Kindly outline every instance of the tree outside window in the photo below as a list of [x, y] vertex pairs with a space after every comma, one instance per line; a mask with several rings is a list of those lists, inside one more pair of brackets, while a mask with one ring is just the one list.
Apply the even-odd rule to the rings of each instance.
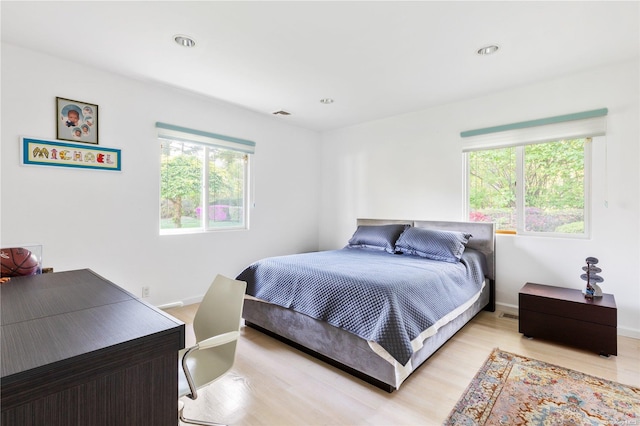
[[178, 231], [182, 229], [193, 230], [208, 230], [238, 228], [246, 229], [247, 219], [247, 211], [246, 207], [248, 180], [248, 154], [230, 149], [161, 138], [160, 230]]
[[586, 219], [587, 177], [585, 173], [587, 162], [587, 154], [591, 139], [573, 139], [543, 143], [467, 152], [468, 171], [469, 221], [492, 221], [496, 223], [497, 230], [524, 233], [537, 233], [583, 235], [587, 234]]

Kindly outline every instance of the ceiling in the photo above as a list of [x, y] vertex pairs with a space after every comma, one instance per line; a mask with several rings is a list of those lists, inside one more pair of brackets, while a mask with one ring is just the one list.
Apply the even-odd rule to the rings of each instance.
[[[295, 1], [281, 2], [259, 1], [151, 1], [15, 2], [1, 1], [2, 41], [142, 80], [169, 85], [229, 102], [303, 128], [324, 131], [484, 95], [640, 56], [640, 2], [589, 1], [547, 2], [494, 1], [406, 1]], [[173, 40], [176, 34], [187, 34], [196, 40], [195, 48], [180, 47]], [[497, 44], [501, 49], [492, 56], [479, 56], [476, 51], [487, 44]], [[271, 116], [277, 110], [291, 112], [290, 116]], [[322, 97], [335, 99], [334, 104], [320, 104]]]

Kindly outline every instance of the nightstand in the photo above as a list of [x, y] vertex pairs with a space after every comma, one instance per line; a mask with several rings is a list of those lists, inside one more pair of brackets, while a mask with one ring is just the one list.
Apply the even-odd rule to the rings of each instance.
[[528, 337], [533, 337], [550, 340], [588, 350], [592, 350], [604, 356], [617, 355], [617, 309], [614, 296], [610, 294], [605, 294], [601, 297], [590, 299], [586, 299], [580, 290], [530, 283], [526, 283], [519, 292], [519, 332]]

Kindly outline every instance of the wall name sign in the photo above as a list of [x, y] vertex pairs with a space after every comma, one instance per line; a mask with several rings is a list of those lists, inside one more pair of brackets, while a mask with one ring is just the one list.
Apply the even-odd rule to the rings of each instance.
[[121, 171], [121, 149], [70, 143], [44, 140], [26, 137], [21, 137], [21, 156], [22, 164], [26, 165], [45, 166], [64, 167], [86, 169]]

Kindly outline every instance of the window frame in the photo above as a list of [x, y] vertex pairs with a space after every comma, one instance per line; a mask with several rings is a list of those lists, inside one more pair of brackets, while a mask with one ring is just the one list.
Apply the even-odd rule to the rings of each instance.
[[[201, 226], [204, 232], [211, 232], [241, 230], [249, 230], [249, 219], [250, 213], [249, 209], [250, 195], [250, 179], [251, 155], [247, 153], [243, 153], [245, 157], [245, 164], [243, 168], [243, 204], [242, 225], [225, 227], [211, 227], [208, 225], [210, 221], [209, 214], [209, 209], [203, 209], [203, 213], [201, 216]], [[210, 170], [210, 163], [208, 156], [212, 148], [236, 151], [232, 149], [215, 146], [204, 145], [205, 150], [204, 157], [208, 160], [203, 163], [203, 175], [201, 193], [201, 206], [209, 206], [210, 198], [209, 183], [208, 178]]]
[[158, 231], [161, 236], [168, 235], [199, 234], [226, 231], [240, 231], [249, 230], [250, 222], [250, 204], [253, 197], [252, 190], [253, 186], [251, 169], [255, 143], [250, 141], [194, 130], [179, 127], [162, 123], [155, 123], [158, 130], [157, 142], [160, 153], [160, 166], [163, 158], [162, 146], [165, 141], [181, 143], [201, 147], [203, 159], [200, 170], [201, 174], [199, 189], [201, 206], [208, 206], [210, 197], [210, 185], [209, 178], [211, 150], [216, 149], [235, 152], [244, 156], [244, 164], [242, 168], [242, 200], [243, 204], [241, 224], [232, 226], [213, 227], [209, 225], [210, 221], [208, 208], [203, 208], [200, 217], [200, 226], [184, 228], [162, 228], [162, 185], [163, 175], [161, 166], [159, 173], [158, 211], [159, 215]]
[[[561, 140], [520, 144], [514, 146], [516, 157], [516, 227], [515, 231], [509, 230], [495, 230], [500, 234], [556, 238], [587, 239], [591, 238], [591, 218], [592, 204], [591, 200], [592, 172], [592, 147], [594, 142], [601, 137], [592, 135], [591, 137], [569, 138], [564, 139], [585, 139], [583, 164], [584, 176], [583, 198], [584, 202], [584, 233], [570, 233], [525, 231], [525, 175], [525, 147], [541, 143], [553, 143]], [[483, 150], [494, 150], [509, 147], [507, 146], [496, 146], [488, 148], [467, 150], [463, 152], [463, 179], [464, 183], [463, 194], [464, 216], [469, 220], [471, 210], [470, 205], [470, 166], [469, 157], [472, 152]]]

